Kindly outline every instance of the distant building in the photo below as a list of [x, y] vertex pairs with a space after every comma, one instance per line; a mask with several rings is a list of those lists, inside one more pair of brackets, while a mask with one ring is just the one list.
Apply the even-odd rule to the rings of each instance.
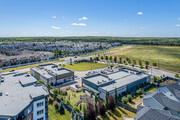
[[32, 76], [28, 74], [24, 73], [20, 74], [14, 74], [10, 73], [12, 74], [4, 75], [0, 78], [4, 81], [0, 83], [0, 120], [44, 120], [48, 119], [48, 99], [47, 99], [49, 95], [48, 91], [45, 86], [38, 84], [36, 79]]
[[31, 75], [40, 80], [44, 80], [46, 84], [49, 83], [52, 85], [56, 85], [61, 84], [74, 80], [74, 71], [70, 70], [66, 68], [59, 68], [57, 65], [53, 64], [46, 64], [44, 65], [39, 65], [30, 69], [31, 73]]
[[114, 91], [116, 87], [117, 89], [117, 94], [120, 95], [124, 92], [135, 91], [137, 90], [139, 86], [145, 83], [149, 83], [150, 81], [150, 75], [142, 73], [142, 72], [135, 70], [127, 68], [121, 68], [119, 71], [104, 75], [105, 74], [97, 74], [90, 76], [89, 76], [82, 78], [83, 85], [88, 89], [93, 92], [99, 95], [101, 99], [105, 100], [106, 90], [110, 95], [114, 96]]

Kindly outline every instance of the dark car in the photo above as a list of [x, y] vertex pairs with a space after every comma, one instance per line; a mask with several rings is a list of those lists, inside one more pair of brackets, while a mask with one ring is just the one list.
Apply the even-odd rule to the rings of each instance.
[[16, 70], [11, 70], [8, 72], [14, 72]]

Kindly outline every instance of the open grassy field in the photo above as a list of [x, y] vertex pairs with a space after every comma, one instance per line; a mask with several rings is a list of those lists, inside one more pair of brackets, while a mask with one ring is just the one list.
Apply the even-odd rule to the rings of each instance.
[[179, 72], [180, 74], [180, 47], [162, 46], [134, 46], [120, 51], [119, 51], [109, 54], [109, 56], [116, 56], [120, 57], [120, 56], [124, 58], [129, 57], [131, 59], [141, 60], [144, 61], [148, 60], [150, 63], [150, 65], [154, 62], [158, 63], [159, 60], [159, 66], [160, 68], [172, 71]]
[[39, 63], [35, 64], [22, 66], [13, 68], [3, 69], [2, 72], [7, 72], [11, 70], [16, 70], [28, 68], [37, 66], [38, 65], [48, 64], [51, 63], [62, 62], [63, 60], [61, 58], [60, 60], [56, 60], [48, 62]]
[[81, 55], [81, 57], [91, 56], [92, 55], [96, 55], [108, 52], [112, 52], [126, 47], [128, 46], [126, 45], [122, 46], [114, 48], [113, 48], [106, 50], [92, 53], [84, 55]]
[[146, 90], [144, 91], [147, 92], [154, 93], [157, 89], [158, 88], [152, 87], [150, 88], [149, 88]]
[[120, 107], [115, 110], [107, 114], [98, 120], [123, 120], [124, 117], [132, 118], [136, 117], [136, 114], [135, 114]]
[[53, 105], [49, 105], [48, 107], [49, 111], [48, 113], [49, 117], [49, 120], [70, 120], [71, 118], [71, 113], [69, 111], [65, 110], [65, 114], [61, 115], [60, 113], [56, 112], [55, 107]]
[[73, 63], [72, 65], [67, 64], [65, 67], [72, 70], [79, 71], [84, 71], [94, 69], [103, 68], [108, 66], [108, 64], [94, 63], [89, 63], [86, 62], [82, 63], [76, 63], [78, 64]]

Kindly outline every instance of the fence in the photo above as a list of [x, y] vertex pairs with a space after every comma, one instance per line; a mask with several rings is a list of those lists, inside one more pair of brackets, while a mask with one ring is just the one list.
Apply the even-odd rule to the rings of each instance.
[[120, 102], [117, 102], [117, 105], [123, 108], [136, 114], [137, 113], [137, 109], [133, 108], [128, 105], [124, 104]]
[[180, 79], [175, 78], [171, 77], [167, 77], [169, 76], [165, 77], [157, 81], [156, 83], [161, 83], [163, 81], [169, 80], [180, 81]]

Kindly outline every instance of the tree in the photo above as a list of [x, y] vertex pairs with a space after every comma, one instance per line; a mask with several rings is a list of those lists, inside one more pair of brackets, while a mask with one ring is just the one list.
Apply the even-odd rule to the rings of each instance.
[[58, 111], [59, 109], [60, 114], [64, 114], [65, 112], [64, 106], [62, 102], [61, 101]]
[[132, 95], [127, 95], [128, 101], [131, 102], [133, 98]]
[[117, 60], [117, 56], [114, 57], [114, 61], [116, 64]]
[[118, 99], [117, 92], [117, 88], [115, 88], [114, 93], [114, 98], [117, 105]]
[[135, 65], [133, 63], [132, 65], [133, 69]]
[[157, 66], [157, 63], [154, 63], [151, 65], [156, 66]]
[[179, 74], [176, 73], [175, 76], [177, 78], [179, 78]]
[[131, 64], [131, 60], [129, 58], [128, 63]]
[[119, 59], [120, 63], [122, 63], [122, 58], [120, 56]]
[[106, 97], [105, 95], [106, 99], [105, 104], [107, 111], [109, 109], [108, 104], [108, 99], [109, 95], [107, 91], [106, 92]]
[[140, 69], [143, 69], [144, 68], [143, 65], [140, 65]]
[[126, 61], [129, 61], [129, 58], [127, 56]]
[[53, 98], [49, 98], [49, 104], [51, 104], [52, 106], [53, 102]]
[[52, 87], [50, 83], [48, 83], [47, 86], [48, 91], [50, 92], [50, 90]]
[[104, 115], [105, 115], [106, 109], [104, 104], [101, 100], [98, 104], [99, 112], [101, 116]]
[[72, 108], [71, 115], [72, 120], [73, 119], [75, 115], [75, 112]]
[[96, 120], [96, 113], [94, 107], [95, 106], [90, 103], [88, 103], [87, 108], [87, 120]]
[[83, 119], [86, 120], [86, 106], [84, 104], [83, 111]]
[[148, 69], [149, 61], [145, 61], [146, 69]]
[[82, 108], [81, 103], [79, 109], [80, 107], [80, 112]]
[[113, 111], [115, 108], [116, 104], [113, 97], [111, 96], [113, 95], [109, 96], [108, 100], [109, 108], [109, 109]]
[[105, 57], [101, 56], [101, 60], [105, 59], [103, 58]]
[[93, 58], [91, 56], [90, 58], [90, 62], [93, 62]]
[[138, 61], [140, 67], [142, 64], [141, 60]]
[[122, 97], [121, 101], [123, 104], [127, 104], [128, 102], [128, 98], [126, 97]]
[[108, 60], [108, 56], [105, 56], [105, 59]]
[[58, 103], [54, 103], [56, 104], [54, 105], [56, 110], [57, 111], [59, 107]]
[[112, 56], [110, 56], [109, 60], [112, 60]]
[[139, 95], [142, 95], [142, 91], [143, 90], [139, 89], [135, 92]]
[[136, 65], [136, 60], [133, 60], [133, 64]]
[[79, 112], [79, 110], [77, 106], [76, 106], [74, 108], [73, 106], [73, 110], [76, 112]]
[[41, 80], [38, 80], [40, 84], [45, 84], [45, 81]]
[[59, 91], [58, 88], [54, 88], [53, 93], [53, 97], [55, 101], [57, 99], [58, 91]]

